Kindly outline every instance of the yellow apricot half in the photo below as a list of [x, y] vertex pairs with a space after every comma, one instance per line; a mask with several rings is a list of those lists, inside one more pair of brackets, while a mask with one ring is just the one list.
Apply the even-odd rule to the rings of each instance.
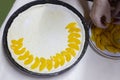
[[31, 66], [31, 69], [34, 69], [38, 67], [40, 63], [40, 59], [37, 57], [36, 57], [34, 62]]
[[68, 36], [68, 38], [80, 38], [81, 35], [78, 33], [70, 33]]
[[65, 56], [67, 62], [69, 62], [71, 60], [71, 56], [68, 52], [64, 51], [63, 51], [60, 53], [64, 56]]
[[80, 44], [81, 43], [79, 39], [75, 38], [70, 38], [69, 37], [68, 42], [77, 43], [75, 44]]
[[17, 50], [15, 47], [14, 52], [16, 55], [23, 54], [26, 50], [26, 48], [18, 49]]
[[28, 52], [27, 50], [24, 54], [24, 55], [19, 56], [18, 59], [19, 60], [23, 60], [27, 59], [30, 54], [29, 50]]
[[25, 66], [26, 65], [30, 64], [33, 60], [34, 56], [33, 58], [33, 55], [29, 55], [31, 56], [28, 56], [28, 59], [24, 61]]
[[64, 49], [68, 52], [74, 57], [76, 56], [76, 52], [73, 50], [75, 49], [69, 48]]
[[78, 32], [82, 31], [78, 28], [77, 27], [69, 29], [68, 33], [69, 32], [71, 33], [74, 32]]
[[41, 63], [39, 67], [39, 71], [41, 71], [45, 69], [46, 67], [46, 59], [42, 57], [40, 59], [40, 63]]
[[70, 43], [72, 44], [68, 44], [69, 47], [74, 49], [79, 50], [79, 46], [76, 44]]
[[53, 67], [53, 63], [52, 60], [48, 59], [47, 62], [47, 68], [49, 72]]
[[66, 29], [70, 29], [75, 27], [77, 24], [76, 22], [73, 22], [69, 23], [66, 27]]
[[56, 56], [52, 56], [51, 59], [53, 60], [54, 64], [53, 63], [54, 68], [58, 68], [60, 65], [59, 58]]
[[59, 63], [62, 67], [65, 63], [65, 58], [62, 54], [58, 53], [57, 52], [56, 56], [59, 60]]

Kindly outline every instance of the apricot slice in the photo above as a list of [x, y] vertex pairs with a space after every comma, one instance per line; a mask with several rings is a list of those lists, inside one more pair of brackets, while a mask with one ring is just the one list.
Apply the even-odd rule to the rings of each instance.
[[39, 67], [39, 71], [41, 71], [45, 69], [46, 67], [46, 59], [42, 57], [40, 59], [40, 63], [41, 63]]
[[47, 62], [47, 68], [49, 72], [53, 67], [53, 65], [52, 60], [48, 59]]
[[75, 27], [77, 24], [76, 22], [73, 22], [69, 23], [66, 27], [66, 29], [70, 29]]
[[82, 31], [78, 28], [77, 27], [69, 29], [68, 33], [69, 32], [71, 33], [74, 32], [78, 32]]
[[68, 51], [74, 58], [76, 55], [76, 54], [74, 50], [75, 49], [70, 48], [66, 48], [67, 53]]
[[70, 33], [68, 36], [68, 38], [80, 38], [81, 35], [77, 33]]
[[15, 44], [11, 45], [11, 49], [13, 49], [13, 50], [22, 48], [23, 44], [22, 43], [18, 45], [13, 45]]
[[70, 43], [72, 44], [68, 44], [69, 47], [74, 49], [79, 50], [79, 46], [76, 44]]
[[37, 57], [36, 57], [34, 62], [31, 66], [31, 69], [34, 69], [38, 67], [40, 63], [40, 59]]
[[65, 59], [63, 55], [59, 53], [57, 53], [56, 56], [59, 60], [59, 63], [62, 67], [65, 63]]
[[28, 56], [28, 59], [25, 61], [24, 62], [25, 66], [26, 65], [30, 64], [33, 60], [33, 55]]
[[71, 60], [71, 56], [68, 52], [64, 51], [63, 51], [60, 53], [64, 56], [65, 56], [67, 62], [69, 62]]
[[68, 42], [72, 42], [78, 44], [80, 44], [81, 43], [79, 39], [75, 38], [70, 38], [69, 37]]
[[18, 60], [25, 60], [30, 54], [30, 52], [28, 51], [26, 51], [25, 54], [18, 57]]
[[23, 42], [23, 38], [18, 39], [20, 40], [13, 40], [11, 41], [13, 45], [14, 44], [19, 44]]
[[54, 56], [50, 58], [54, 61], [53, 67], [54, 65], [54, 68], [58, 68], [59, 66], [59, 62], [60, 64], [59, 59], [57, 56]]
[[13, 50], [16, 55], [18, 55], [23, 54], [26, 50], [26, 48], [18, 49], [14, 48], [16, 49]]

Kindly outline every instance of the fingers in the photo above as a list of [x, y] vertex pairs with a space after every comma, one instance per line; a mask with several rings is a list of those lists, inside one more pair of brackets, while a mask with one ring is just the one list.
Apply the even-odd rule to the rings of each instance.
[[[94, 3], [91, 11], [90, 14], [91, 19], [96, 26], [102, 28], [106, 28], [108, 27], [104, 25], [107, 23], [110, 23], [111, 21], [111, 10], [110, 5], [108, 1], [100, 0], [96, 0], [96, 2]], [[104, 19], [102, 18], [104, 15]]]
[[105, 13], [105, 21], [106, 23], [110, 23], [111, 21], [111, 12], [107, 12], [109, 13]]
[[98, 13], [94, 14], [96, 13], [91, 13], [90, 16], [93, 23], [98, 27], [102, 28], [106, 28], [108, 27], [104, 24], [112, 22], [111, 21], [111, 13], [109, 11], [106, 15], [106, 13], [102, 14]]
[[106, 27], [102, 22], [101, 18], [103, 17], [99, 16], [97, 16], [97, 15], [93, 17], [92, 20], [95, 25], [100, 28], [106, 28]]

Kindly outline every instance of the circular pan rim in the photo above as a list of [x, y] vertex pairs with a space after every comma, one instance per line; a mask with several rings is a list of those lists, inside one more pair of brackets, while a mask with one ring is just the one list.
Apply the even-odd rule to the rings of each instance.
[[[33, 1], [29, 3], [26, 4], [14, 12], [8, 20], [5, 27], [3, 34], [3, 39], [2, 39], [4, 51], [5, 51], [5, 55], [7, 56], [11, 63], [14, 63], [12, 64], [16, 66], [16, 68], [17, 68], [23, 72], [27, 73], [29, 76], [29, 74], [35, 76], [47, 77], [56, 76], [65, 72], [72, 68], [74, 66], [81, 60], [85, 53], [88, 45], [89, 39], [88, 29], [87, 24], [84, 18], [81, 14], [81, 13], [76, 10], [75, 8], [68, 4], [64, 2], [55, 0], [40, 0], [36, 1]], [[11, 25], [13, 21], [18, 15], [26, 10], [31, 7], [35, 5], [41, 4], [45, 4], [47, 3], [54, 4], [63, 6], [67, 8], [76, 14], [80, 19], [82, 21], [83, 27], [85, 31], [85, 37], [86, 35], [85, 40], [84, 46], [82, 52], [80, 56], [75, 62], [76, 63], [74, 63], [65, 69], [58, 72], [50, 73], [41, 73], [33, 72], [29, 70], [26, 69], [20, 65], [13, 59], [8, 47], [7, 40], [7, 36], [8, 30]]]

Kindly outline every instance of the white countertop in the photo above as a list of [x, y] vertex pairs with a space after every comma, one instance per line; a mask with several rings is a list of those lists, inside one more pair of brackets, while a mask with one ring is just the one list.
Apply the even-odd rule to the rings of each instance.
[[[8, 60], [4, 54], [5, 54], [2, 48], [2, 36], [3, 30], [5, 26], [5, 24], [11, 14], [21, 6], [31, 1], [34, 1], [32, 0], [16, 0], [16, 1], [13, 6], [13, 7], [10, 12], [8, 16], [2, 26], [0, 32], [0, 80], [120, 80], [120, 75], [119, 77], [120, 71], [120, 60], [113, 60], [105, 58], [99, 55], [90, 48], [90, 46], [88, 46], [88, 48], [84, 56], [78, 64], [68, 71], [58, 76], [53, 77], [49, 78], [40, 78], [39, 76], [39, 78], [26, 75], [17, 70]], [[62, 0], [60, 1], [64, 1], [73, 6], [79, 11], [81, 12], [84, 17], [84, 10], [82, 9], [85, 9], [85, 11], [89, 11], [86, 9], [88, 8], [83, 8], [83, 6], [85, 7], [86, 5], [84, 2], [83, 4], [84, 0]], [[82, 3], [82, 7], [81, 5]]]

